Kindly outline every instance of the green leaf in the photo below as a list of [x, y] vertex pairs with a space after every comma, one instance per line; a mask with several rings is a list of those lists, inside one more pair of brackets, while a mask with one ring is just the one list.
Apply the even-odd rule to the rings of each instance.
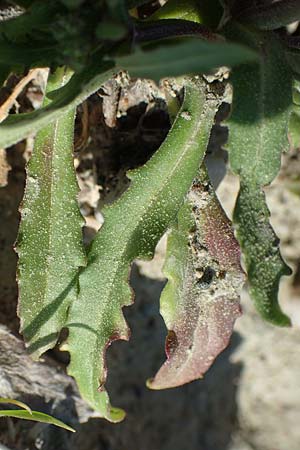
[[279, 242], [269, 222], [269, 212], [265, 200], [265, 196], [260, 186], [254, 183], [242, 179], [239, 194], [236, 205], [233, 218], [237, 233], [237, 238], [241, 246], [243, 253], [249, 281], [249, 292], [251, 297], [254, 301], [256, 308], [264, 319], [276, 325], [283, 326], [290, 326], [290, 319], [282, 312], [278, 303], [278, 291], [280, 279], [283, 275], [290, 275], [291, 271], [286, 265], [281, 256], [279, 250]]
[[202, 22], [202, 18], [200, 13], [199, 4], [198, 0], [169, 0], [165, 5], [160, 8], [153, 14], [152, 14], [148, 20], [173, 19], [181, 19], [193, 21], [200, 23]]
[[300, 148], [300, 82], [296, 80], [294, 80], [293, 97], [293, 109], [292, 113], [290, 117], [289, 126], [289, 134], [290, 142], [294, 149], [295, 148]]
[[10, 73], [11, 72], [10, 67], [4, 65], [0, 65], [0, 88], [1, 88], [8, 77]]
[[11, 42], [7, 42], [4, 38], [0, 39], [0, 64], [5, 65], [8, 61], [15, 65], [29, 66], [34, 67], [45, 66], [55, 59], [56, 54], [56, 50], [55, 46], [45, 46], [44, 44], [34, 43], [34, 47], [27, 44], [18, 44]]
[[194, 180], [186, 201], [179, 211], [177, 223], [173, 226], [169, 235], [164, 273], [169, 278], [161, 296], [161, 313], [167, 325], [168, 333], [165, 346], [167, 359], [153, 379], [147, 383], [149, 388], [156, 389], [175, 387], [202, 377], [211, 366], [218, 355], [228, 344], [236, 318], [240, 316], [239, 296], [244, 280], [244, 275], [240, 265], [240, 251], [230, 223], [219, 203], [207, 176], [207, 172], [203, 168]]
[[101, 60], [100, 55], [95, 54], [95, 59], [93, 63], [80, 72], [74, 74], [65, 86], [51, 93], [51, 103], [33, 112], [13, 115], [10, 116], [0, 124], [0, 148], [6, 148], [25, 138], [31, 133], [35, 133], [45, 126], [63, 116], [82, 102], [89, 96], [100, 88], [100, 86], [116, 72], [111, 69], [112, 64], [108, 62], [104, 64]]
[[197, 0], [168, 0], [168, 2], [155, 12], [148, 20], [171, 19], [181, 19], [193, 21], [204, 24], [210, 27], [215, 28], [218, 23], [221, 16], [222, 10], [218, 1], [219, 0], [203, 0], [200, 2]]
[[108, 8], [110, 12], [111, 17], [121, 23], [128, 23], [128, 19], [127, 2], [124, 0], [107, 0], [106, 2]]
[[243, 10], [241, 14], [236, 18], [241, 21], [253, 25], [262, 30], [271, 30], [280, 28], [296, 21], [300, 20], [300, 4], [299, 0], [280, 0], [275, 2], [252, 6]]
[[75, 9], [81, 6], [84, 1], [85, 0], [61, 0], [61, 4], [62, 3], [67, 7], [70, 9]]
[[49, 415], [40, 412], [34, 411], [33, 410], [30, 414], [28, 411], [20, 410], [0, 410], [0, 417], [11, 417], [21, 419], [34, 421], [44, 423], [51, 424], [56, 426], [67, 430], [73, 432], [75, 432], [75, 430], [61, 421]]
[[219, 99], [217, 95], [210, 93], [206, 101], [205, 87], [200, 80], [190, 81], [186, 80], [184, 101], [176, 119], [165, 141], [154, 155], [142, 168], [130, 173], [131, 185], [122, 197], [113, 205], [104, 210], [105, 222], [92, 244], [88, 257], [88, 266], [80, 275], [80, 293], [78, 298], [72, 305], [68, 318], [69, 336], [68, 342], [71, 358], [69, 373], [75, 377], [82, 396], [88, 401], [90, 405], [110, 421], [117, 421], [123, 419], [124, 413], [115, 410], [111, 411], [107, 394], [104, 388], [106, 377], [105, 352], [108, 346], [116, 339], [128, 339], [129, 333], [121, 308], [132, 303], [132, 295], [128, 282], [131, 262], [136, 258], [151, 258], [157, 242], [175, 216], [197, 171], [205, 152]]
[[289, 135], [291, 143], [294, 149], [295, 148], [300, 148], [300, 107], [298, 106], [294, 106], [294, 108], [290, 118], [289, 125]]
[[32, 411], [29, 406], [22, 402], [14, 399], [8, 398], [0, 398], [0, 403], [11, 404], [18, 406], [24, 409], [31, 414], [32, 414]]
[[277, 296], [280, 277], [289, 274], [290, 270], [283, 261], [279, 251], [278, 241], [269, 223], [269, 214], [264, 198], [262, 187], [270, 183], [276, 176], [280, 167], [281, 152], [288, 147], [287, 132], [292, 100], [292, 80], [290, 71], [285, 61], [282, 49], [276, 37], [269, 34], [252, 35], [256, 46], [260, 48], [260, 63], [253, 65], [244, 65], [233, 71], [232, 77], [233, 91], [233, 102], [232, 113], [229, 123], [230, 134], [229, 141], [229, 150], [230, 164], [233, 171], [240, 176], [241, 187], [234, 214], [234, 222], [237, 229], [237, 236], [242, 249], [249, 278], [250, 292], [257, 308], [266, 320], [281, 325], [289, 325], [290, 321], [280, 310]]
[[[78, 188], [74, 171], [72, 152], [73, 148], [74, 120], [75, 111], [71, 110], [63, 117], [42, 129], [36, 137], [33, 154], [28, 165], [26, 189], [21, 211], [21, 219], [17, 247], [19, 258], [18, 272], [19, 290], [19, 304], [18, 311], [21, 321], [21, 330], [30, 352], [36, 357], [55, 345], [60, 330], [64, 325], [70, 303], [77, 297], [77, 273], [79, 267], [85, 265], [85, 256], [82, 244], [82, 230], [83, 220], [80, 214], [76, 199]], [[62, 68], [48, 83], [50, 92], [65, 83], [66, 76]], [[46, 104], [50, 101], [46, 98]]]
[[12, 19], [0, 22], [0, 34], [6, 38], [6, 41], [27, 41], [29, 35], [34, 38], [34, 33], [48, 25], [49, 25], [49, 17], [53, 18], [58, 11], [58, 3], [55, 1], [51, 2], [39, 1], [35, 1], [34, 6], [25, 12]]
[[150, 78], [157, 80], [163, 77], [174, 76], [196, 73], [206, 73], [217, 67], [224, 66], [233, 66], [244, 62], [255, 61], [257, 57], [256, 53], [252, 50], [242, 45], [223, 42], [208, 42], [200, 40], [196, 38], [190, 38], [183, 41], [179, 41], [161, 44], [153, 49], [149, 50], [138, 50], [131, 55], [116, 58], [117, 65], [124, 69], [128, 70], [131, 76]]

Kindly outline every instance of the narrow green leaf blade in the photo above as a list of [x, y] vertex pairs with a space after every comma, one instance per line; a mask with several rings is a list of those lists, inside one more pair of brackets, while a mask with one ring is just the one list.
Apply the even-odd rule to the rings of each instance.
[[131, 55], [116, 58], [116, 62], [118, 66], [129, 71], [130, 75], [138, 77], [151, 78], [156, 80], [165, 77], [189, 74], [206, 73], [217, 67], [224, 66], [234, 66], [246, 62], [255, 61], [257, 57], [255, 51], [238, 44], [222, 42], [209, 42], [194, 38], [182, 40], [171, 44], [167, 43], [161, 44], [153, 49], [145, 51], [140, 49]]
[[30, 133], [34, 133], [63, 116], [82, 102], [90, 95], [100, 88], [100, 86], [116, 72], [111, 69], [112, 63], [102, 63], [99, 55], [95, 55], [95, 61], [81, 72], [75, 73], [65, 86], [52, 93], [51, 98], [51, 103], [31, 113], [27, 113], [12, 115], [0, 124], [0, 147], [5, 148], [12, 145], [28, 136]]
[[9, 417], [21, 419], [34, 421], [44, 423], [51, 424], [56, 426], [67, 430], [73, 432], [75, 432], [75, 430], [61, 421], [49, 415], [40, 412], [34, 411], [33, 410], [30, 414], [28, 411], [20, 410], [0, 410], [0, 417]]
[[285, 61], [282, 49], [276, 37], [265, 34], [260, 34], [255, 37], [255, 43], [260, 49], [260, 63], [255, 65], [243, 65], [233, 71], [232, 78], [234, 92], [232, 113], [229, 122], [230, 133], [229, 142], [229, 150], [230, 164], [233, 171], [240, 176], [241, 186], [239, 197], [234, 214], [234, 222], [237, 229], [237, 236], [243, 252], [249, 279], [250, 292], [257, 308], [266, 320], [279, 325], [289, 325], [290, 321], [280, 310], [277, 297], [280, 277], [290, 273], [280, 254], [278, 242], [268, 221], [269, 213], [264, 198], [262, 187], [270, 183], [277, 174], [280, 167], [281, 152], [288, 147], [287, 133], [292, 101], [292, 80], [290, 71]]
[[167, 359], [153, 379], [147, 383], [149, 388], [156, 389], [175, 387], [202, 377], [211, 366], [218, 355], [228, 345], [233, 329], [234, 322], [240, 315], [239, 295], [244, 282], [244, 275], [240, 265], [240, 251], [230, 223], [218, 201], [209, 182], [206, 172], [203, 168], [193, 182], [186, 201], [179, 211], [177, 223], [172, 228], [169, 236], [164, 271], [168, 281], [161, 295], [161, 313], [167, 325], [168, 333], [165, 346]]
[[[21, 220], [17, 245], [17, 250], [19, 257], [18, 273], [19, 291], [19, 304], [18, 311], [21, 321], [21, 330], [31, 353], [37, 357], [45, 351], [55, 345], [59, 331], [64, 325], [69, 305], [77, 296], [77, 272], [79, 267], [85, 265], [85, 255], [83, 250], [81, 228], [84, 223], [79, 211], [76, 199], [78, 188], [74, 171], [72, 155], [75, 111], [71, 110], [63, 117], [41, 130], [36, 137], [33, 154], [28, 165], [26, 189], [21, 210]], [[55, 89], [64, 82], [65, 77], [63, 73], [57, 80], [50, 81], [49, 88]]]
[[128, 339], [129, 330], [122, 314], [122, 307], [132, 303], [132, 295], [128, 282], [130, 264], [136, 258], [147, 258], [152, 257], [155, 245], [177, 212], [195, 175], [205, 152], [219, 99], [215, 94], [209, 94], [207, 101], [204, 84], [199, 81], [186, 81], [185, 96], [184, 101], [172, 128], [163, 144], [150, 160], [140, 169], [130, 173], [131, 185], [122, 197], [112, 207], [106, 208], [104, 212], [105, 220], [104, 224], [94, 240], [88, 256], [88, 267], [80, 274], [80, 293], [78, 298], [72, 305], [69, 315], [69, 347], [71, 355], [71, 362], [69, 373], [75, 377], [82, 395], [91, 405], [110, 421], [122, 420], [124, 414], [115, 410], [111, 411], [107, 394], [104, 388], [106, 377], [105, 354], [106, 349], [114, 339]]
[[32, 411], [29, 406], [22, 402], [14, 399], [8, 398], [0, 398], [0, 403], [11, 404], [18, 406], [24, 409], [31, 414], [32, 412]]

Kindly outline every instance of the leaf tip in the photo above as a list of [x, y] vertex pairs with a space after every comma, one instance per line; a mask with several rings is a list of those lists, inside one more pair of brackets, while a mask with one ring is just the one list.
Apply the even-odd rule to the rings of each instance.
[[152, 377], [146, 380], [146, 387], [152, 390], [159, 390], [159, 388], [157, 388], [153, 382], [154, 382], [154, 377]]
[[108, 418], [109, 421], [113, 423], [117, 423], [123, 421], [126, 416], [126, 412], [122, 409], [121, 408], [111, 407], [109, 412], [110, 414]]

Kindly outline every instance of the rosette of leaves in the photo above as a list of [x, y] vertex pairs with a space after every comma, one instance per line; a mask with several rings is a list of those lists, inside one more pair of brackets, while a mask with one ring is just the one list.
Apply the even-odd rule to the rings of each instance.
[[[291, 111], [293, 79], [299, 76], [299, 29], [292, 35], [283, 27], [300, 19], [299, 0], [257, 1], [170, 0], [145, 21], [139, 20], [139, 7], [146, 2], [137, 0], [44, 2], [35, 0], [15, 2], [24, 8], [23, 13], [12, 19], [0, 22], [0, 75], [3, 82], [11, 72], [19, 73], [32, 67], [47, 66], [51, 71], [44, 104], [40, 109], [26, 114], [11, 114], [0, 126], [0, 147], [7, 147], [38, 131], [32, 158], [27, 169], [27, 180], [18, 242], [20, 299], [19, 310], [24, 338], [31, 353], [36, 357], [55, 345], [60, 329], [66, 325], [69, 329], [68, 345], [71, 356], [70, 374], [75, 377], [82, 395], [101, 416], [116, 422], [124, 417], [123, 411], [111, 407], [104, 386], [107, 373], [105, 354], [107, 348], [115, 339], [128, 339], [129, 331], [121, 309], [133, 301], [128, 279], [130, 265], [135, 258], [151, 258], [158, 240], [166, 230], [170, 230], [165, 272], [169, 280], [162, 296], [162, 310], [169, 332], [166, 344], [167, 360], [149, 386], [155, 388], [173, 387], [202, 376], [229, 341], [234, 321], [239, 316], [238, 293], [244, 281], [239, 262], [238, 241], [243, 256], [251, 295], [259, 312], [267, 321], [285, 326], [291, 323], [278, 304], [278, 288], [281, 277], [290, 273], [280, 253], [278, 240], [269, 223], [269, 214], [263, 191], [279, 171], [281, 152], [287, 148], [287, 134]], [[130, 187], [117, 202], [104, 210], [105, 222], [86, 254], [81, 241], [82, 221], [76, 203], [77, 188], [72, 161], [73, 130], [76, 107], [120, 69], [127, 69], [131, 75], [156, 79], [176, 76], [183, 92], [183, 101], [165, 141], [144, 166], [128, 175], [131, 180]], [[233, 219], [237, 241], [206, 176], [199, 175], [216, 112], [223, 99], [224, 81], [216, 79], [209, 85], [202, 76], [223, 65], [231, 69], [229, 81], [233, 89], [232, 112], [228, 123], [230, 136], [228, 145], [230, 166], [240, 178], [240, 188]]]

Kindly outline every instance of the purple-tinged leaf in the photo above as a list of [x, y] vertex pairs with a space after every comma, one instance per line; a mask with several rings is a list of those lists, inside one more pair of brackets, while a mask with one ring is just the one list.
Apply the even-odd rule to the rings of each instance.
[[232, 333], [234, 322], [240, 315], [239, 293], [244, 281], [244, 275], [240, 265], [240, 250], [229, 221], [219, 203], [207, 178], [206, 172], [202, 170], [200, 176], [194, 180], [186, 202], [179, 212], [177, 224], [172, 229], [168, 238], [167, 256], [164, 271], [168, 278], [168, 282], [161, 296], [161, 311], [169, 331], [166, 341], [166, 351], [167, 359], [154, 378], [147, 383], [151, 389], [159, 389], [175, 387], [202, 377], [211, 366], [216, 357], [227, 347]]

